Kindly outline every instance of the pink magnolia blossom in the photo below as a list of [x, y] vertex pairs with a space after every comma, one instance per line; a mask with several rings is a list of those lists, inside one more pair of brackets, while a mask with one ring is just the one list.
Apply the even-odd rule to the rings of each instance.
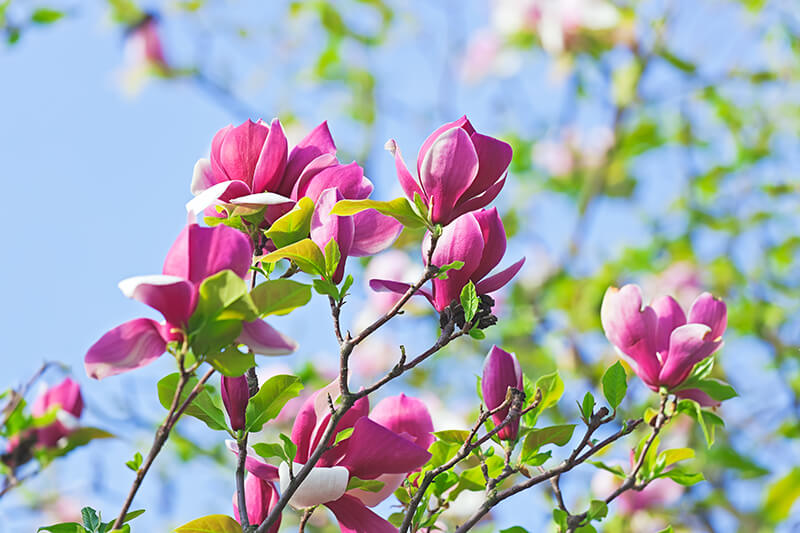
[[[518, 361], [514, 354], [509, 353], [493, 345], [485, 360], [481, 384], [484, 403], [489, 410], [496, 409], [505, 402], [508, 388], [523, 390], [523, 375]], [[516, 440], [519, 428], [519, 417], [502, 428], [497, 435], [501, 440]], [[501, 424], [509, 413], [510, 405], [492, 415], [495, 425]]]
[[249, 400], [249, 389], [246, 377], [243, 375], [238, 377], [234, 377], [222, 376], [220, 391], [224, 405], [229, 417], [231, 429], [235, 431], [244, 429], [246, 408]]
[[195, 167], [191, 190], [196, 197], [186, 205], [190, 213], [205, 211], [212, 216], [217, 216], [212, 205], [223, 204], [235, 209], [256, 210], [266, 207], [265, 217], [270, 223], [289, 211], [296, 202], [305, 196], [315, 203], [310, 237], [323, 249], [333, 239], [338, 244], [342, 258], [334, 278], [335, 283], [341, 280], [346, 257], [372, 255], [390, 246], [402, 230], [402, 224], [371, 209], [352, 216], [330, 215], [333, 205], [340, 199], [367, 199], [374, 188], [357, 163], [340, 164], [336, 157], [336, 148], [326, 122], [321, 123], [289, 152], [287, 139], [279, 120], [274, 118], [270, 126], [260, 120], [256, 122], [249, 120], [236, 127], [228, 126], [218, 131], [212, 142], [210, 159], [199, 159]]
[[662, 386], [671, 390], [679, 387], [690, 374], [695, 365], [719, 349], [727, 322], [727, 312], [725, 303], [706, 292], [697, 297], [689, 310], [688, 319], [678, 303], [669, 295], [654, 300], [650, 306], [643, 306], [641, 291], [637, 285], [627, 285], [619, 289], [610, 286], [604, 297], [601, 310], [601, 321], [607, 337], [614, 346], [631, 361], [634, 370], [647, 386], [656, 391]]
[[[257, 525], [264, 521], [279, 499], [279, 495], [276, 487], [274, 481], [268, 481], [251, 473], [248, 473], [245, 480], [244, 489], [248, 520], [250, 524]], [[241, 518], [238, 505], [238, 495], [234, 492], [233, 499], [234, 516], [237, 521], [241, 522]], [[280, 527], [281, 520], [279, 516], [277, 521], [269, 528], [268, 533], [277, 533]]]
[[84, 405], [79, 384], [68, 377], [59, 384], [48, 389], [34, 400], [31, 410], [33, 416], [40, 417], [57, 405], [59, 409], [56, 421], [45, 427], [36, 430], [38, 444], [47, 447], [54, 447], [62, 437], [69, 435], [76, 424], [76, 420], [81, 416]]
[[[416, 293], [424, 295], [439, 313], [452, 302], [459, 299], [462, 289], [471, 281], [475, 284], [478, 295], [489, 294], [498, 290], [510, 282], [525, 262], [524, 257], [509, 267], [493, 275], [487, 276], [500, 262], [505, 253], [507, 242], [503, 225], [496, 208], [464, 214], [444, 228], [432, 258], [433, 264], [440, 267], [456, 261], [464, 261], [464, 266], [457, 270], [449, 270], [447, 279], [433, 279], [432, 290], [422, 289]], [[371, 289], [378, 291], [388, 291], [403, 294], [408, 288], [410, 284], [389, 280], [374, 279], [370, 281]], [[430, 236], [426, 235], [423, 245], [423, 259], [430, 245]]]
[[163, 49], [157, 17], [151, 14], [147, 14], [141, 21], [129, 30], [126, 40], [126, 53], [131, 61], [138, 62], [165, 71], [170, 70]]
[[417, 173], [420, 179], [415, 179], [407, 168], [395, 141], [391, 140], [385, 145], [393, 154], [400, 183], [407, 197], [413, 201], [415, 194], [419, 194], [422, 200], [429, 208], [431, 220], [435, 223], [448, 224], [463, 214], [485, 207], [499, 194], [505, 182], [506, 173], [512, 157], [512, 149], [510, 145], [495, 138], [477, 133], [465, 115], [455, 122], [447, 123], [435, 130], [425, 141], [419, 151], [417, 162]]
[[[145, 366], [163, 354], [169, 341], [183, 339], [190, 319], [197, 304], [199, 286], [207, 278], [228, 268], [243, 279], [249, 270], [252, 254], [252, 246], [248, 238], [241, 232], [223, 225], [212, 228], [204, 228], [191, 223], [182, 231], [167, 255], [161, 275], [141, 276], [124, 280], [118, 285], [125, 295], [148, 305], [162, 313], [165, 321], [160, 323], [152, 319], [140, 318], [125, 323], [104, 334], [88, 351], [85, 357], [85, 368], [89, 376], [99, 379]], [[237, 341], [247, 345], [257, 353], [265, 355], [281, 355], [290, 353], [296, 349], [296, 343], [261, 320], [243, 323], [242, 331]]]

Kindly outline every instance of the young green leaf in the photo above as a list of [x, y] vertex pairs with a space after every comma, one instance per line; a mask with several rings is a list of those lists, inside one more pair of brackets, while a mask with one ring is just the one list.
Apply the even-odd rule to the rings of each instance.
[[382, 214], [393, 217], [407, 228], [418, 228], [425, 227], [426, 221], [417, 214], [412, 206], [406, 198], [398, 198], [390, 201], [360, 200], [340, 200], [332, 209], [331, 214], [346, 216], [352, 215], [368, 209], [374, 209]]
[[385, 483], [381, 481], [375, 480], [363, 480], [357, 477], [352, 476], [349, 481], [347, 485], [347, 490], [358, 489], [369, 492], [377, 493], [384, 487]]
[[254, 354], [249, 352], [245, 353], [241, 352], [237, 348], [229, 346], [222, 350], [211, 353], [206, 356], [206, 360], [213, 367], [222, 374], [229, 377], [237, 377], [243, 375], [247, 370], [255, 365], [255, 361]]
[[478, 309], [480, 301], [478, 297], [474, 283], [470, 280], [463, 288], [460, 295], [460, 302], [464, 311], [466, 322], [470, 322], [474, 317]]
[[328, 279], [333, 279], [335, 273], [341, 259], [341, 252], [338, 244], [333, 238], [326, 244], [324, 252], [326, 277]]
[[295, 262], [300, 269], [308, 274], [325, 276], [325, 257], [317, 244], [313, 242], [309, 237], [300, 241], [277, 250], [261, 258], [261, 262], [273, 263], [283, 259], [289, 259]]
[[223, 515], [211, 515], [196, 519], [175, 529], [175, 533], [241, 533], [242, 529], [238, 522], [229, 516]]
[[610, 406], [615, 410], [624, 398], [627, 390], [626, 374], [624, 369], [618, 361], [609, 367], [603, 376], [602, 381], [604, 395]]
[[[221, 401], [218, 395], [209, 394], [208, 386], [205, 386], [187, 407], [184, 413], [202, 421], [212, 430], [227, 430], [227, 423], [221, 405]], [[178, 373], [173, 373], [161, 379], [157, 384], [158, 396], [160, 402], [165, 409], [170, 409], [180, 377]], [[180, 402], [186, 401], [191, 390], [198, 384], [197, 378], [190, 377], [181, 394]]]
[[133, 459], [125, 463], [127, 467], [134, 471], [134, 472], [138, 471], [142, 464], [143, 460], [141, 453], [137, 451]]
[[271, 239], [277, 248], [282, 248], [295, 243], [303, 239], [309, 235], [314, 206], [313, 201], [307, 197], [303, 197], [297, 203], [292, 210], [276, 220], [264, 234]]
[[587, 391], [582, 402], [581, 407], [581, 413], [583, 417], [586, 421], [590, 420], [593, 413], [595, 402], [593, 395]]
[[534, 453], [547, 444], [554, 444], [558, 446], [562, 446], [568, 443], [571, 438], [576, 426], [573, 424], [567, 424], [563, 425], [559, 425], [538, 429], [532, 429], [526, 436], [523, 446], [523, 452]]
[[250, 294], [251, 298], [260, 317], [265, 317], [269, 315], [286, 315], [295, 309], [305, 305], [311, 300], [311, 286], [293, 280], [285, 279], [276, 279], [263, 282], [255, 287]]
[[246, 431], [251, 432], [260, 431], [264, 423], [277, 417], [285, 404], [291, 399], [297, 396], [304, 387], [296, 376], [286, 375], [276, 375], [267, 380], [261, 387], [258, 393], [249, 400], [246, 410]]

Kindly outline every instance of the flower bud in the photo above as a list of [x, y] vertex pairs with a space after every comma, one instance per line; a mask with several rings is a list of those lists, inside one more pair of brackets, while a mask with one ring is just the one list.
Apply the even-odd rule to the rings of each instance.
[[244, 429], [245, 425], [245, 415], [246, 409], [249, 399], [249, 390], [246, 377], [243, 375], [235, 378], [223, 376], [221, 380], [221, 394], [224, 405], [229, 417], [231, 428], [235, 431]]
[[[519, 363], [515, 356], [493, 345], [485, 361], [481, 385], [484, 402], [489, 411], [495, 409], [504, 403], [509, 388], [523, 390], [523, 378]], [[511, 421], [498, 432], [498, 437], [503, 440], [516, 440], [519, 428], [519, 418]], [[510, 408], [510, 404], [491, 416], [496, 426], [500, 424], [507, 418]]]
[[32, 407], [32, 414], [37, 417], [42, 416], [56, 405], [60, 408], [59, 419], [51, 424], [37, 430], [37, 438], [39, 443], [46, 447], [54, 447], [61, 438], [68, 435], [72, 429], [67, 419], [73, 420], [80, 417], [83, 409], [83, 401], [78, 383], [67, 377], [59, 384], [49, 389], [36, 399]]
[[[250, 524], [259, 524], [265, 520], [271, 509], [277, 503], [279, 496], [274, 484], [248, 473], [244, 484], [245, 500], [247, 508], [247, 515]], [[241, 523], [238, 505], [238, 495], [234, 493], [233, 500], [234, 516]], [[275, 524], [269, 529], [269, 533], [277, 533], [280, 526], [280, 517]]]

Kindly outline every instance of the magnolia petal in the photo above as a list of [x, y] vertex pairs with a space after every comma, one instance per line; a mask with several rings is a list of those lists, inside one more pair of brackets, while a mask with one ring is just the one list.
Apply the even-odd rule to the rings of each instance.
[[243, 196], [231, 199], [229, 203], [239, 206], [244, 206], [254, 208], [259, 208], [272, 205], [294, 204], [294, 201], [287, 197], [275, 193], [267, 192], [262, 192]]
[[483, 208], [492, 202], [500, 193], [507, 179], [504, 177], [498, 181], [487, 189], [483, 194], [463, 201], [463, 197], [456, 206], [453, 218], [456, 218], [470, 212]]
[[512, 147], [507, 143], [492, 137], [475, 132], [470, 137], [476, 151], [479, 162], [478, 174], [472, 184], [462, 195], [462, 200], [467, 200], [482, 194], [501, 179], [506, 172], [511, 162], [513, 153]]
[[689, 322], [705, 324], [712, 329], [711, 338], [716, 340], [722, 336], [727, 326], [727, 311], [726, 304], [721, 300], [714, 297], [709, 292], [705, 292], [696, 298], [691, 307], [689, 313]]
[[390, 523], [369, 509], [357, 498], [348, 494], [332, 502], [327, 503], [326, 506], [333, 512], [337, 519], [342, 533], [397, 533], [398, 530]]
[[383, 215], [372, 208], [353, 215], [354, 231], [353, 242], [348, 255], [353, 256], [368, 256], [376, 254], [390, 247], [403, 230], [403, 225], [392, 217]]
[[410, 173], [404, 161], [400, 150], [395, 140], [391, 138], [385, 145], [385, 149], [391, 152], [394, 158], [396, 170], [400, 184], [407, 198], [413, 201], [415, 194], [419, 194], [422, 199], [427, 202], [427, 197], [421, 188], [419, 183]]
[[[401, 295], [405, 294], [412, 285], [413, 284], [408, 283], [379, 279], [369, 279], [369, 285], [372, 290], [378, 292], [389, 292]], [[424, 288], [420, 288], [415, 292], [413, 296], [423, 296], [429, 301], [431, 305], [435, 307], [433, 296], [430, 290]]]
[[313, 176], [313, 179], [303, 179], [304, 183], [299, 182], [296, 194], [297, 198], [308, 197], [316, 203], [324, 191], [332, 188], [338, 190], [345, 199], [365, 199], [370, 195], [373, 189], [373, 184], [364, 175], [362, 167], [354, 162], [347, 165], [340, 164], [329, 166]]
[[364, 479], [374, 479], [383, 474], [393, 474], [407, 473], [415, 470], [423, 465], [430, 459], [431, 455], [423, 448], [366, 417], [362, 417], [355, 423], [354, 430], [348, 441], [347, 453], [338, 464], [347, 467], [351, 475]]
[[220, 156], [221, 147], [224, 140], [228, 133], [233, 129], [233, 125], [228, 125], [217, 132], [212, 140], [210, 155], [210, 159], [213, 171], [218, 175], [220, 180], [227, 180], [231, 179], [227, 174], [221, 163]]
[[659, 375], [659, 384], [671, 388], [680, 385], [688, 376], [695, 364], [701, 361], [716, 349], [719, 343], [712, 340], [712, 331], [710, 327], [704, 324], [689, 323], [675, 329], [670, 336], [669, 347], [663, 366]]
[[328, 128], [327, 121], [320, 124], [293, 148], [288, 158], [280, 193], [287, 194], [291, 191], [306, 166], [319, 156], [325, 154], [335, 155], [336, 151], [336, 147]]
[[[508, 353], [494, 345], [485, 359], [481, 383], [483, 397], [486, 407], [490, 410], [496, 409], [504, 403], [509, 388], [522, 390], [523, 380], [521, 369], [518, 361], [514, 354]], [[506, 425], [498, 434], [499, 439], [512, 440], [517, 436], [519, 424], [519, 418]], [[492, 416], [494, 421], [497, 426], [504, 421], [510, 409], [509, 405]]]
[[[293, 508], [300, 509], [330, 502], [338, 499], [343, 496], [346, 490], [350, 475], [346, 468], [339, 466], [312, 468], [308, 475], [299, 486], [288, 502]], [[283, 493], [290, 483], [289, 470], [287, 463], [282, 463], [279, 468], [280, 489]], [[298, 472], [304, 465], [297, 463], [293, 463], [293, 472]]]
[[192, 180], [190, 188], [191, 193], [196, 196], [221, 181], [213, 170], [210, 160], [205, 158], [201, 158], [197, 162], [194, 167]]
[[455, 121], [444, 124], [432, 132], [423, 143], [418, 153], [417, 166], [417, 172], [421, 175], [420, 170], [422, 166], [422, 163], [430, 148], [438, 139], [443, 133], [454, 128], [459, 128], [464, 129], [467, 134], [470, 135], [475, 132], [475, 131], [465, 115]]
[[242, 323], [242, 331], [236, 341], [247, 346], [257, 354], [270, 356], [285, 355], [292, 353], [297, 349], [298, 344], [293, 340], [279, 332], [262, 320], [254, 320], [256, 321]]
[[57, 413], [57, 420], [47, 426], [36, 430], [37, 442], [46, 447], [56, 446], [59, 440], [78, 427], [78, 419], [82, 413], [84, 405], [79, 384], [67, 376], [61, 383], [48, 389], [42, 394], [37, 397], [32, 406], [31, 411], [34, 416], [42, 416], [52, 407], [59, 406], [60, 410]]
[[243, 181], [252, 188], [254, 172], [268, 134], [268, 127], [261, 122], [254, 122], [249, 119], [240, 125], [230, 130], [222, 141], [219, 153], [219, 161], [230, 179]]
[[[462, 289], [469, 281], [474, 271], [479, 267], [481, 258], [483, 253], [484, 243], [480, 225], [473, 214], [467, 214], [459, 218], [444, 228], [432, 258], [433, 265], [440, 267], [460, 260], [465, 264], [458, 270], [454, 269], [447, 271], [447, 279], [433, 279], [433, 285], [434, 307], [440, 312], [454, 300], [459, 298]], [[423, 258], [429, 246], [429, 235], [425, 236], [423, 243]]]
[[195, 284], [199, 284], [205, 279], [223, 270], [230, 269], [243, 278], [248, 272], [251, 262], [253, 248], [249, 238], [240, 231], [224, 225], [219, 225], [212, 228], [202, 227], [196, 224], [190, 224], [185, 227], [172, 246], [167, 255], [162, 272], [165, 274], [187, 279]]
[[100, 379], [132, 370], [146, 365], [152, 362], [164, 353], [166, 346], [164, 327], [154, 320], [143, 318], [139, 318], [125, 323], [111, 330], [101, 337], [88, 351], [85, 357], [85, 368], [88, 375], [93, 378]]
[[118, 286], [126, 297], [139, 301], [161, 312], [167, 322], [177, 325], [186, 325], [196, 305], [196, 288], [192, 283], [176, 276], [164, 275], [152, 275], [148, 276], [138, 276], [125, 279], [119, 282]]
[[667, 295], [653, 301], [650, 306], [653, 308], [657, 318], [655, 336], [655, 347], [656, 351], [663, 354], [668, 350], [670, 336], [673, 330], [678, 327], [686, 324], [686, 317], [680, 305], [675, 299]]
[[431, 146], [422, 162], [420, 169], [420, 181], [429, 199], [431, 220], [436, 223], [447, 224], [452, 220], [455, 206], [462, 194], [469, 188], [478, 172], [478, 158], [474, 147], [467, 133], [462, 129], [457, 127], [444, 132]]
[[482, 279], [499, 264], [506, 251], [507, 242], [505, 230], [501, 219], [495, 207], [490, 209], [478, 211], [473, 214], [479, 224], [484, 242], [484, 246], [480, 263], [471, 275], [470, 279], [476, 283]]
[[408, 434], [417, 445], [426, 450], [435, 439], [433, 435], [434, 428], [431, 416], [424, 402], [416, 398], [410, 397], [402, 394], [386, 398], [379, 402], [371, 411], [369, 418], [398, 434]]
[[339, 166], [338, 159], [332, 154], [322, 154], [310, 162], [303, 170], [298, 178], [290, 184], [286, 182], [281, 186], [280, 193], [285, 195], [289, 195], [293, 200], [297, 201], [302, 198], [311, 181], [324, 170], [333, 166]]
[[[247, 446], [247, 456], [245, 460], [245, 467], [247, 471], [260, 478], [266, 481], [277, 481], [279, 478], [278, 468], [261, 460], [253, 448]], [[225, 446], [232, 452], [238, 456], [238, 445], [235, 440], [225, 439]]]
[[326, 190], [319, 196], [312, 216], [310, 234], [311, 239], [318, 245], [321, 250], [325, 250], [330, 241], [335, 241], [341, 255], [335, 272], [331, 281], [337, 284], [342, 280], [347, 257], [353, 242], [354, 234], [354, 222], [352, 217], [331, 214], [334, 205], [344, 197], [338, 189], [332, 188]]
[[516, 275], [525, 263], [526, 258], [523, 257], [519, 260], [507, 268], [493, 275], [482, 280], [476, 284], [476, 290], [478, 294], [489, 294], [498, 290], [510, 282]]
[[234, 198], [251, 194], [251, 190], [247, 184], [238, 180], [233, 181], [225, 181], [211, 186], [201, 192], [185, 205], [187, 212], [191, 215], [196, 215], [203, 212], [206, 208], [232, 200]]
[[276, 191], [280, 185], [287, 164], [288, 142], [279, 120], [273, 119], [254, 170], [252, 188], [254, 192]]
[[678, 398], [685, 399], [690, 399], [695, 401], [701, 405], [701, 407], [717, 407], [721, 405], [721, 402], [715, 400], [702, 390], [698, 389], [684, 389], [675, 393]]
[[[244, 489], [248, 520], [252, 524], [259, 524], [264, 521], [279, 498], [275, 485], [265, 481], [253, 475], [248, 474], [245, 480]], [[238, 505], [238, 494], [234, 492], [233, 501], [234, 517], [237, 521], [241, 522]], [[268, 531], [270, 533], [277, 533], [280, 526], [280, 516], [278, 520]]]
[[245, 411], [250, 397], [247, 379], [244, 375], [236, 377], [230, 377], [222, 375], [221, 379], [220, 394], [222, 398], [225, 409], [228, 414], [231, 429], [236, 431], [244, 429], [245, 425]]

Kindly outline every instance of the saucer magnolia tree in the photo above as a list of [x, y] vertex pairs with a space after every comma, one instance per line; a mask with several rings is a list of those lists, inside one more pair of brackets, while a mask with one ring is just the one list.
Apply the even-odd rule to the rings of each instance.
[[[124, 295], [154, 308], [164, 319], [135, 318], [105, 333], [86, 351], [84, 368], [90, 378], [114, 380], [119, 373], [135, 371], [168, 353], [176, 369], [152, 385], [166, 413], [147, 453], [127, 463], [135, 473], [124, 499], [103, 514], [115, 517], [103, 523], [100, 513], [87, 505], [82, 522], [45, 525], [39, 531], [135, 531], [137, 495], [181, 417], [202, 420], [214, 440], [227, 441], [235, 493], [228, 513], [198, 516], [174, 530], [180, 533], [274, 533], [295, 523], [301, 532], [328, 509], [343, 533], [432, 532], [452, 525], [458, 533], [475, 529], [511, 496], [531, 489], [555, 494], [553, 516], [558, 531], [593, 531], [613, 500], [638, 501], [633, 494], [669, 484], [690, 486], [704, 478], [691, 464], [694, 449], [670, 447], [664, 435], [677, 418], [699, 424], [711, 445], [715, 427], [723, 424], [713, 408], [736, 394], [730, 386], [709, 376], [726, 327], [726, 304], [704, 292], [686, 312], [667, 294], [645, 307], [638, 287], [609, 288], [598, 312], [608, 338], [623, 360], [608, 367], [598, 382], [603, 399], [583, 390], [568, 393], [583, 400], [561, 409], [569, 418], [553, 416], [566, 387], [558, 373], [531, 375], [512, 352], [492, 345], [483, 365], [471, 369], [479, 384], [465, 383], [460, 396], [472, 394], [473, 418], [468, 425], [441, 425], [424, 396], [403, 393], [403, 376], [427, 365], [448, 345], [461, 346], [483, 340], [486, 330], [504, 322], [495, 315], [495, 295], [524, 269], [525, 257], [508, 264], [506, 230], [493, 200], [501, 194], [513, 152], [504, 141], [479, 133], [465, 117], [437, 128], [421, 145], [415, 177], [406, 166], [394, 141], [389, 143], [404, 197], [388, 200], [370, 198], [373, 188], [358, 163], [340, 164], [327, 123], [323, 123], [290, 150], [279, 120], [250, 122], [221, 129], [212, 140], [210, 158], [198, 161], [190, 189], [197, 196], [186, 205], [192, 216], [203, 215], [203, 225], [190, 221], [167, 253], [161, 274], [125, 279], [118, 285]], [[44, 465], [53, 458], [106, 433], [81, 434], [82, 392], [68, 379], [36, 400], [29, 411], [21, 398], [2, 426], [8, 445], [3, 457], [4, 472], [13, 477], [32, 460]], [[272, 357], [301, 353], [304, 339], [292, 340], [264, 321], [272, 315], [303, 314], [312, 297], [324, 299], [330, 311], [330, 341], [339, 347], [335, 380], [321, 388], [298, 376], [281, 373], [261, 380], [255, 370]], [[418, 279], [371, 279], [369, 287], [397, 295], [372, 322], [352, 331], [347, 325], [349, 296], [355, 280], [348, 256], [371, 256], [389, 248], [404, 228], [422, 249]], [[438, 319], [438, 330], [418, 353], [398, 345], [392, 368], [365, 385], [353, 386], [350, 363], [355, 349], [388, 324], [408, 322], [403, 310], [417, 294], [428, 299]], [[599, 468], [615, 478], [605, 493], [567, 508], [559, 481], [574, 471]], [[629, 374], [641, 379], [650, 392], [643, 416], [624, 418], [619, 410], [628, 389]], [[627, 467], [603, 463], [600, 458], [614, 450], [631, 459]], [[479, 502], [451, 517], [467, 493], [477, 494]], [[289, 436], [277, 430], [279, 418], [294, 419]]]

